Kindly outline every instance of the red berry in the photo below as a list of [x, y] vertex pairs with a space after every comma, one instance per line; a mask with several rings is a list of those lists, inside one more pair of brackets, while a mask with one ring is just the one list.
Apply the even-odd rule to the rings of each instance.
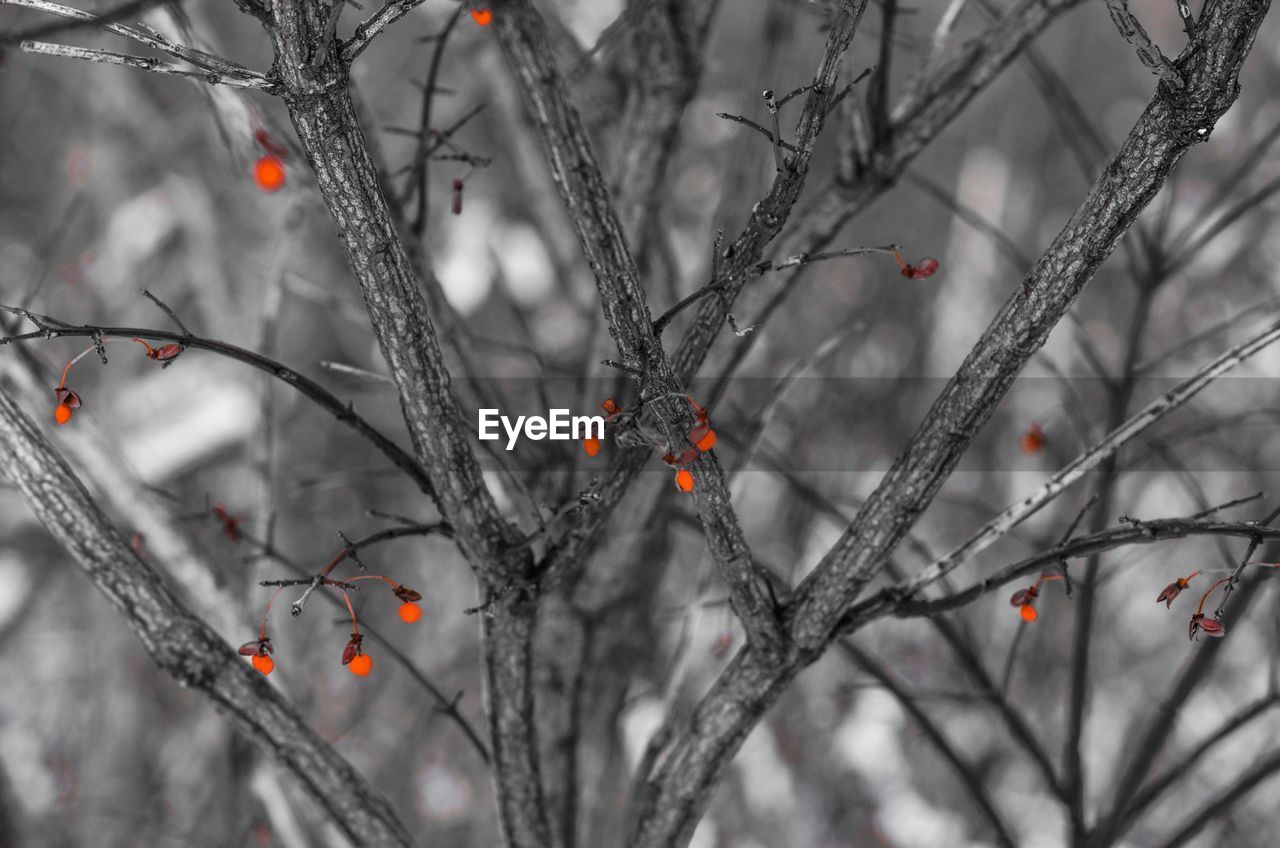
[[414, 623], [419, 621], [423, 615], [423, 610], [419, 604], [412, 602], [404, 602], [399, 609], [399, 614], [402, 620], [407, 623]]
[[373, 659], [367, 654], [362, 653], [353, 658], [348, 665], [352, 673], [358, 676], [364, 677], [369, 675], [373, 666]]
[[697, 441], [696, 445], [699, 450], [703, 452], [709, 451], [713, 448], [717, 441], [717, 435], [713, 429], [708, 428], [705, 434]]
[[253, 667], [265, 676], [270, 674], [274, 669], [275, 664], [272, 658], [265, 654], [255, 654], [252, 660]]
[[269, 193], [273, 193], [284, 187], [286, 180], [286, 173], [283, 163], [279, 158], [270, 155], [259, 158], [255, 164], [254, 173], [255, 180], [262, 190]]

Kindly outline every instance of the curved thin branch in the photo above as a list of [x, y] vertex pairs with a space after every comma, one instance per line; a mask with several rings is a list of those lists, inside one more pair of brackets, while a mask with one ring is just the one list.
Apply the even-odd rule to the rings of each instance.
[[1061, 561], [1086, 557], [1125, 546], [1151, 544], [1196, 536], [1231, 537], [1253, 540], [1280, 540], [1280, 528], [1261, 526], [1254, 522], [1215, 522], [1184, 519], [1162, 519], [1150, 521], [1132, 521], [1128, 524], [1096, 533], [1077, 537], [1006, 566], [966, 588], [936, 599], [921, 599], [904, 596], [897, 587], [889, 587], [856, 604], [850, 611], [841, 627], [841, 633], [848, 633], [876, 619], [891, 615], [902, 618], [928, 616], [962, 607], [990, 592], [1020, 578], [1035, 574]]
[[40, 329], [34, 332], [0, 338], [0, 346], [21, 341], [47, 340], [63, 337], [99, 337], [140, 338], [152, 341], [174, 342], [189, 348], [209, 351], [253, 366], [291, 386], [369, 441], [395, 465], [409, 475], [425, 494], [433, 496], [431, 480], [420, 463], [355, 412], [351, 403], [342, 401], [317, 383], [294, 370], [269, 358], [228, 343], [182, 333], [144, 328], [74, 325], [23, 309], [0, 305], [0, 309], [27, 318]]

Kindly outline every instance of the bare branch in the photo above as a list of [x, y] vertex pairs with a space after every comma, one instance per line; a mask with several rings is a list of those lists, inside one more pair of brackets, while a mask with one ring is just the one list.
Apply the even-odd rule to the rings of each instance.
[[[229, 85], [261, 89], [269, 92], [274, 91], [274, 85], [261, 73], [221, 57], [171, 41], [144, 24], [126, 25], [114, 22], [125, 15], [100, 17], [96, 15], [46, 0], [0, 0], [0, 5], [11, 5], [40, 11], [70, 19], [77, 26], [98, 26], [110, 33], [124, 37], [187, 62], [206, 72], [204, 75], [181, 68], [182, 75], [194, 75], [211, 82], [223, 82]], [[142, 67], [132, 62], [118, 62], [136, 67]], [[74, 54], [71, 58], [89, 58]], [[145, 70], [158, 70], [153, 67], [144, 67]], [[111, 60], [89, 59], [116, 63]], [[60, 48], [64, 45], [50, 45]], [[135, 60], [141, 57], [128, 57]]]
[[205, 350], [251, 365], [294, 387], [305, 396], [368, 440], [396, 466], [406, 472], [425, 494], [432, 494], [431, 481], [421, 464], [356, 413], [350, 403], [342, 401], [318, 384], [289, 367], [261, 355], [227, 343], [181, 333], [142, 328], [73, 325], [23, 309], [0, 305], [0, 309], [23, 316], [37, 324], [37, 330], [27, 334], [0, 338], [0, 347], [13, 342], [54, 339], [61, 337], [117, 337], [176, 342], [189, 348]]
[[1152, 41], [1144, 29], [1129, 9], [1127, 0], [1106, 0], [1106, 4], [1113, 22], [1123, 37], [1134, 47], [1141, 62], [1164, 81], [1178, 90], [1185, 85], [1180, 73]]
[[928, 616], [960, 608], [1009, 583], [1039, 573], [1045, 568], [1065, 560], [1080, 559], [1125, 546], [1150, 544], [1199, 536], [1271, 540], [1280, 539], [1280, 529], [1253, 522], [1219, 522], [1184, 519], [1161, 519], [1128, 522], [1118, 527], [1074, 538], [999, 569], [977, 583], [935, 599], [920, 599], [902, 594], [891, 588], [877, 592], [854, 605], [840, 628], [841, 634], [847, 634], [876, 619], [891, 615], [902, 618]]
[[162, 4], [163, 0], [130, 0], [99, 16], [40, 0], [0, 0], [0, 5], [15, 5], [50, 12], [71, 20], [41, 24], [24, 30], [12, 31], [0, 34], [0, 45], [20, 43], [25, 40], [37, 39], [94, 25], [109, 25], [121, 20], [139, 15]]
[[906, 596], [915, 596], [963, 563], [996, 542], [1010, 530], [1036, 513], [1070, 486], [1115, 453], [1120, 447], [1187, 402], [1222, 375], [1280, 338], [1279, 320], [1199, 369], [1194, 375], [1154, 400], [1042, 484], [1033, 492], [1010, 505], [965, 542], [894, 589]]
[[[372, 16], [358, 25], [351, 39], [344, 43], [341, 50], [342, 59], [347, 63], [354, 61], [369, 45], [372, 40], [382, 33], [385, 29], [418, 6], [426, 0], [389, 0]], [[340, 0], [339, 5], [346, 1]]]
[[23, 41], [20, 45], [21, 52], [65, 58], [71, 58], [100, 63], [131, 67], [160, 74], [183, 76], [205, 82], [212, 85], [223, 84], [233, 87], [265, 90], [272, 87], [267, 81], [254, 78], [224, 77], [214, 71], [196, 71], [171, 63], [167, 63], [156, 59], [96, 49], [33, 41]]

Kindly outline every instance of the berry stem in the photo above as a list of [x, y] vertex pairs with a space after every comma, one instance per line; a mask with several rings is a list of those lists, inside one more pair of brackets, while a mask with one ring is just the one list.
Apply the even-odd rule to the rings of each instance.
[[[97, 345], [89, 347], [71, 359], [64, 368], [58, 388], [65, 388], [69, 372], [74, 365], [88, 354], [97, 350]], [[100, 340], [104, 343], [115, 340], [108, 338], [103, 338]]]
[[1203, 595], [1197, 610], [1198, 615], [1203, 614], [1203, 608], [1208, 598], [1216, 588], [1231, 581], [1232, 577], [1224, 577], [1213, 583]]
[[348, 579], [343, 582], [353, 583], [357, 581], [370, 579], [381, 580], [387, 583], [395, 589], [401, 588], [401, 584], [388, 577], [380, 575], [360, 575]]
[[275, 590], [270, 597], [263, 618], [260, 633], [260, 638], [265, 639], [268, 620], [272, 607], [277, 597], [285, 587], [281, 586]]
[[359, 628], [356, 613], [350, 599], [349, 594], [346, 589], [342, 589], [340, 588], [352, 619], [353, 634], [359, 635]]

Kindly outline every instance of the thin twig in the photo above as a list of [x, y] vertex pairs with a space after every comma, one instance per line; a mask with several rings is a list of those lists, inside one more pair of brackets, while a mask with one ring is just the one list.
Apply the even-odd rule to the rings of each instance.
[[182, 333], [143, 328], [73, 325], [20, 308], [0, 305], [0, 309], [26, 318], [37, 326], [37, 331], [20, 335], [0, 337], [0, 346], [14, 342], [55, 339], [61, 337], [106, 337], [176, 342], [189, 348], [205, 350], [251, 365], [290, 385], [368, 440], [396, 466], [407, 473], [424, 493], [431, 494], [433, 490], [429, 477], [421, 464], [357, 413], [351, 404], [340, 400], [317, 383], [285, 365], [261, 355], [224, 342]]
[[232, 87], [265, 90], [273, 89], [273, 85], [264, 79], [224, 76], [214, 71], [202, 70], [193, 70], [151, 58], [96, 49], [33, 41], [23, 41], [20, 45], [21, 52], [65, 58], [80, 59], [93, 62], [130, 67], [161, 74], [182, 76], [202, 81], [212, 85], [225, 84]]
[[342, 45], [341, 55], [344, 61], [350, 63], [356, 58], [369, 46], [370, 42], [389, 26], [426, 0], [388, 0], [375, 14], [357, 26], [352, 38]]

